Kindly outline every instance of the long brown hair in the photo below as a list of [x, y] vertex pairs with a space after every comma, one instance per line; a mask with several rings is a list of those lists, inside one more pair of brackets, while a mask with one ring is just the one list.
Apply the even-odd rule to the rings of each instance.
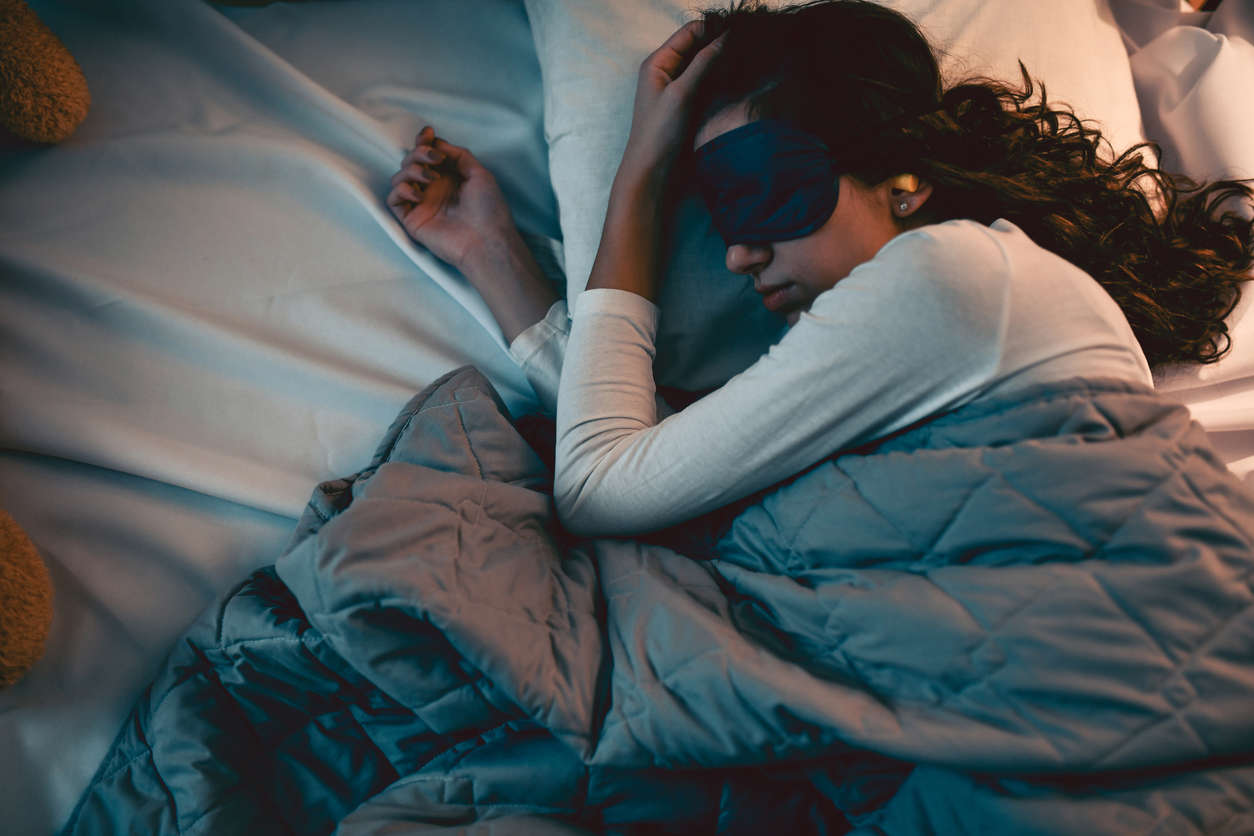
[[731, 0], [728, 8], [701, 11], [708, 33], [728, 32], [723, 50], [704, 81], [695, 109], [700, 124], [729, 105], [746, 102], [749, 119], [780, 118], [823, 139], [844, 171], [869, 186], [906, 171], [934, 184], [932, 195], [916, 216], [928, 224], [965, 217], [987, 224], [1002, 217], [1018, 225], [1033, 241], [1085, 270], [1107, 290], [1124, 312], [1151, 366], [1215, 362], [1231, 347], [1225, 317], [1234, 309], [1254, 258], [1254, 221], [1244, 219], [1228, 201], [1254, 199], [1251, 181], [1224, 180], [1201, 184], [1146, 163], [1142, 148], [1161, 156], [1157, 143], [1141, 142], [1115, 159], [1109, 142], [1065, 104], [1048, 103], [1043, 83], [1038, 104], [1030, 104], [1035, 85], [1021, 62], [1022, 88], [982, 77], [945, 87], [933, 49], [915, 25], [903, 15], [867, 0], [824, 0], [778, 9], [764, 7], [759, 0]]

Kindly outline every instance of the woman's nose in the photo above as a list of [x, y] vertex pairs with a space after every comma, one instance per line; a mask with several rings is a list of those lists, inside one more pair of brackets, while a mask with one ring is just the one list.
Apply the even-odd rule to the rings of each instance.
[[727, 248], [726, 255], [726, 266], [732, 272], [740, 274], [757, 273], [770, 262], [772, 253], [769, 245], [734, 244]]

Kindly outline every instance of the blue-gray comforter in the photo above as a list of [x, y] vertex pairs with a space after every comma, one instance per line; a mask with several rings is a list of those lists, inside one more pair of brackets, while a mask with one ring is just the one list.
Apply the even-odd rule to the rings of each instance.
[[643, 540], [570, 540], [553, 521], [549, 467], [516, 429], [488, 381], [469, 366], [444, 376], [406, 406], [365, 471], [318, 487], [285, 553], [230, 593], [188, 632], [136, 706], [69, 823], [68, 832], [369, 834], [439, 832], [914, 833], [1254, 833], [1254, 497], [1225, 469], [1185, 410], [1131, 384], [1073, 381], [954, 411], [872, 447], [835, 457], [725, 512]]

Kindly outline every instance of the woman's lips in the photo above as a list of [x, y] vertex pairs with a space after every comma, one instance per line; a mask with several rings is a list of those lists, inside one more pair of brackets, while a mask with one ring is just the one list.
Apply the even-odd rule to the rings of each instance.
[[789, 291], [793, 283], [787, 283], [774, 289], [765, 290], [762, 301], [766, 309], [774, 312], [779, 310], [789, 302]]

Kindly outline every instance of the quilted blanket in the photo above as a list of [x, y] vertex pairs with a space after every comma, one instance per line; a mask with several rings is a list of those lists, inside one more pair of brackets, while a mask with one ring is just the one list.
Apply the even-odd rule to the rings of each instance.
[[571, 539], [554, 520], [543, 443], [528, 443], [483, 375], [468, 366], [444, 376], [406, 405], [365, 471], [318, 486], [286, 551], [201, 616], [138, 702], [67, 826], [67, 833], [637, 833], [1254, 833], [1254, 497], [1226, 470], [1186, 411], [1131, 383], [1073, 380], [958, 409], [872, 446], [833, 457], [719, 515], [643, 539]]

